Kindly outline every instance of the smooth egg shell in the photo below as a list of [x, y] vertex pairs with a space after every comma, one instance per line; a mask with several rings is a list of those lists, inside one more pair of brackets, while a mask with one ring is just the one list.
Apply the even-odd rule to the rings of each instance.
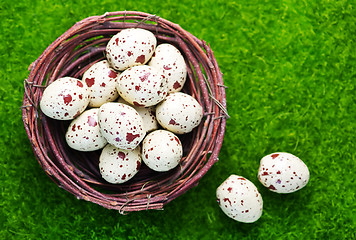
[[47, 86], [44, 91], [42, 97], [40, 101], [40, 107], [43, 113], [47, 116], [54, 119], [61, 120], [69, 120], [73, 119], [79, 115], [85, 110], [89, 103], [89, 90], [83, 82], [78, 79], [70, 77], [64, 77], [56, 80]]
[[135, 109], [142, 118], [143, 120], [143, 128], [145, 132], [150, 132], [154, 130], [158, 129], [158, 124], [155, 113], [155, 106], [145, 107], [141, 107], [135, 106], [130, 104], [122, 98], [119, 98], [117, 102], [129, 105]]
[[146, 64], [152, 56], [155, 50], [157, 42], [155, 35], [149, 31], [144, 29], [136, 28], [128, 28], [121, 31], [112, 37], [108, 43], [106, 49], [106, 56], [109, 63], [113, 68], [119, 71], [122, 71], [130, 67]]
[[158, 123], [164, 128], [177, 134], [182, 134], [190, 132], [199, 125], [202, 119], [203, 115], [203, 109], [196, 99], [189, 95], [181, 92], [174, 93], [170, 93], [161, 103], [157, 105], [156, 110], [156, 115]]
[[158, 45], [148, 65], [155, 68], [165, 76], [167, 81], [168, 87], [168, 93], [180, 91], [183, 87], [186, 80], [187, 72], [187, 67], [184, 58], [181, 53], [176, 47], [172, 45], [167, 43], [162, 44]]
[[117, 99], [118, 95], [119, 95], [116, 89], [116, 84], [119, 73], [115, 71], [115, 70], [111, 68], [106, 60], [102, 60], [92, 65], [83, 75], [83, 81], [87, 86], [90, 91], [90, 96], [89, 107], [99, 107], [103, 104], [107, 102], [111, 102]]
[[153, 170], [161, 172], [170, 170], [176, 167], [179, 163], [182, 157], [183, 151], [182, 145], [179, 139], [176, 135], [171, 132], [164, 130], [157, 130], [148, 134], [145, 138], [142, 143], [142, 159], [147, 166]]
[[138, 147], [133, 150], [128, 150], [120, 149], [112, 145], [108, 144], [103, 150], [99, 158], [99, 166], [100, 172], [102, 176], [107, 182], [115, 184], [123, 183], [129, 180], [134, 177], [140, 168], [141, 162], [140, 151], [140, 147]]
[[103, 148], [107, 143], [106, 139], [102, 135], [98, 123], [98, 108], [93, 108], [85, 111], [71, 122], [68, 128], [65, 136], [67, 144], [72, 148], [76, 150], [83, 151], [94, 151]]
[[163, 75], [159, 74], [157, 70], [153, 68], [146, 65], [132, 67], [124, 71], [120, 76], [117, 85], [117, 90], [119, 93], [119, 95], [132, 105], [139, 106], [146, 106], [146, 107], [155, 105], [160, 102], [166, 97], [168, 88], [167, 87], [167, 83]]
[[107, 140], [111, 144], [119, 148], [124, 149], [133, 149], [137, 147], [145, 136], [145, 132], [143, 129], [143, 121], [141, 117], [133, 107], [120, 103], [114, 102], [104, 103], [99, 109], [98, 116], [100, 130], [102, 134]]
[[252, 182], [245, 178], [240, 176], [235, 175], [231, 175], [217, 188], [216, 193], [217, 201], [222, 211], [229, 217], [237, 221], [247, 223], [251, 223], [257, 221], [261, 217], [263, 209], [263, 201], [261, 195], [256, 187]]
[[302, 160], [292, 154], [283, 152], [278, 152], [267, 155], [261, 159], [259, 168], [258, 173], [258, 178], [262, 185], [266, 187], [270, 190], [274, 192], [281, 193], [291, 193], [297, 191], [306, 186], [309, 180], [310, 174], [308, 168]]

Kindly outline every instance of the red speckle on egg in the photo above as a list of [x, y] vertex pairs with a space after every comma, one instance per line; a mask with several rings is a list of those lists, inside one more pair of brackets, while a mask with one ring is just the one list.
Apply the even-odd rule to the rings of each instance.
[[139, 170], [141, 163], [142, 162], [138, 161], [137, 162], [136, 170]]
[[135, 62], [138, 63], [144, 64], [145, 62], [145, 55], [141, 55], [137, 57]]
[[231, 202], [229, 198], [224, 198], [223, 200], [224, 202], [228, 201], [231, 206]]
[[124, 174], [121, 179], [124, 180], [126, 179], [126, 174]]
[[104, 82], [99, 86], [103, 87], [107, 86], [106, 85]]
[[232, 187], [230, 187], [227, 189], [230, 194], [232, 190]]
[[272, 185], [271, 184], [268, 188], [268, 189], [275, 190], [277, 189]]
[[137, 134], [127, 133], [126, 138], [126, 140], [130, 143], [135, 139], [140, 136], [138, 135], [140, 134]]
[[125, 153], [121, 151], [118, 153], [118, 157], [122, 159], [123, 161], [125, 158]]
[[169, 122], [170, 125], [179, 125], [179, 123], [176, 123], [174, 119], [171, 119]]
[[78, 97], [80, 97], [78, 98], [82, 100], [83, 99], [83, 95], [81, 93]]
[[91, 117], [93, 116], [88, 116], [88, 118], [87, 122], [89, 126], [94, 127], [98, 124], [97, 123], [95, 119], [96, 118]]
[[90, 86], [94, 85], [95, 81], [95, 78], [86, 78], [85, 81], [88, 87], [92, 87]]
[[133, 54], [132, 51], [128, 51], [127, 54], [129, 57]]
[[169, 70], [172, 69], [172, 68], [166, 65], [163, 65], [163, 67], [165, 70]]
[[263, 171], [262, 176], [266, 176], [269, 175], [268, 172], [264, 172]]
[[273, 159], [277, 158], [279, 155], [280, 154], [273, 154], [271, 155], [272, 159]]
[[177, 89], [181, 87], [181, 84], [180, 83], [176, 81], [173, 86], [174, 89]]
[[111, 70], [109, 72], [109, 77], [112, 78], [116, 78], [117, 77], [117, 73], [115, 71]]
[[115, 39], [116, 45], [120, 45], [117, 43], [119, 42], [119, 38], [117, 38]]
[[83, 85], [81, 81], [77, 80], [77, 86], [82, 87], [83, 87]]
[[142, 86], [136, 85], [135, 88], [136, 91], [140, 91], [141, 87]]
[[72, 101], [72, 96], [70, 94], [66, 94], [68, 95], [63, 96], [64, 103], [67, 105]]
[[139, 103], [135, 101], [132, 103], [136, 106], [141, 107], [139, 106], [144, 106], [144, 105]]
[[141, 81], [142, 82], [146, 81], [151, 74], [150, 72], [147, 72], [141, 76], [139, 76], [139, 77]]
[[76, 125], [75, 123], [72, 127], [72, 131], [74, 132], [76, 127]]

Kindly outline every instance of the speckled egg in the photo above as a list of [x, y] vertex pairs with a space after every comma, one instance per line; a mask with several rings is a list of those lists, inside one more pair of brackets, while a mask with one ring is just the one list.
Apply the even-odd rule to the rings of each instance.
[[131, 104], [137, 106], [144, 106], [146, 107], [155, 105], [160, 102], [166, 97], [168, 88], [167, 87], [167, 83], [163, 75], [159, 74], [157, 70], [153, 68], [146, 65], [132, 67], [126, 70], [120, 75], [117, 85], [117, 90], [122, 98]]
[[256, 187], [252, 182], [245, 178], [240, 176], [235, 175], [231, 175], [218, 187], [216, 193], [217, 201], [222, 211], [229, 217], [237, 221], [245, 223], [251, 223], [257, 221], [261, 217], [263, 209], [263, 201], [261, 195]]
[[119, 95], [116, 89], [116, 84], [119, 73], [110, 67], [106, 60], [102, 60], [92, 65], [83, 75], [83, 81], [87, 86], [90, 91], [90, 96], [89, 107], [99, 107], [103, 104], [107, 102], [111, 102], [117, 99], [118, 95]]
[[122, 98], [119, 98], [117, 102], [129, 105], [135, 109], [143, 119], [143, 128], [145, 132], [150, 132], [154, 130], [158, 129], [159, 126], [156, 117], [155, 112], [156, 107], [155, 106], [145, 107], [140, 107], [132, 105], [131, 105], [126, 101]]
[[262, 158], [260, 162], [260, 166], [258, 172], [258, 178], [261, 183], [270, 190], [274, 192], [281, 193], [291, 193], [301, 189], [306, 186], [309, 180], [310, 174], [308, 168], [302, 160], [292, 154], [284, 152], [277, 152], [268, 155]]
[[69, 120], [73, 119], [79, 115], [85, 110], [88, 105], [89, 101], [89, 90], [83, 82], [78, 79], [70, 77], [64, 77], [56, 80], [46, 87], [43, 93], [42, 97], [40, 101], [40, 107], [43, 113], [47, 116], [54, 119], [61, 120]]
[[129, 180], [134, 177], [139, 170], [141, 165], [140, 148], [139, 146], [132, 150], [128, 150], [120, 149], [112, 145], [108, 144], [103, 150], [99, 158], [99, 166], [100, 172], [102, 176], [106, 181], [110, 183], [117, 184], [123, 183]]
[[159, 172], [169, 171], [177, 166], [182, 158], [183, 150], [181, 142], [177, 136], [171, 132], [164, 130], [157, 130], [148, 134], [145, 138], [142, 143], [142, 159], [147, 166], [152, 169]]
[[94, 108], [85, 111], [71, 122], [68, 128], [65, 136], [67, 144], [72, 148], [79, 151], [94, 151], [103, 148], [107, 144], [107, 140], [102, 136], [98, 123], [98, 108]]
[[168, 86], [168, 92], [176, 92], [180, 91], [183, 87], [186, 80], [187, 72], [187, 67], [184, 58], [181, 53], [176, 47], [172, 45], [167, 43], [162, 44], [158, 45], [148, 65], [157, 69], [166, 77]]
[[124, 149], [133, 149], [137, 147], [145, 136], [145, 132], [143, 129], [143, 121], [142, 119], [135, 109], [130, 106], [121, 103], [113, 102], [103, 104], [99, 109], [98, 116], [100, 130], [102, 134], [107, 140], [111, 144], [119, 148]]
[[156, 115], [158, 123], [164, 128], [177, 134], [182, 134], [190, 132], [199, 125], [202, 119], [203, 115], [203, 109], [196, 99], [189, 95], [181, 92], [174, 93], [170, 93], [161, 103], [157, 105], [156, 110]]
[[130, 67], [146, 64], [152, 56], [156, 48], [157, 42], [155, 35], [151, 32], [147, 30], [138, 28], [128, 28], [121, 31], [112, 37], [108, 43], [106, 49], [106, 55], [107, 59], [112, 67], [118, 71], [122, 71]]

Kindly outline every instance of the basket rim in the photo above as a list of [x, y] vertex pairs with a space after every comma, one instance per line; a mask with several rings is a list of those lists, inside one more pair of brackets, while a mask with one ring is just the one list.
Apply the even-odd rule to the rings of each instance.
[[[115, 12], [108, 12], [102, 15], [88, 17], [76, 23], [49, 45], [43, 52], [29, 67], [30, 72], [28, 78], [24, 82], [24, 93], [22, 111], [22, 117], [24, 126], [36, 158], [47, 175], [58, 185], [74, 195], [79, 199], [83, 199], [100, 205], [106, 208], [117, 210], [121, 213], [151, 209], [163, 209], [163, 206], [192, 188], [198, 185], [199, 181], [218, 160], [218, 156], [222, 145], [225, 132], [226, 120], [229, 116], [226, 109], [226, 95], [223, 77], [210, 45], [194, 36], [176, 24], [155, 15], [136, 11], [117, 11]], [[148, 27], [154, 29], [159, 27], [168, 32], [172, 32], [183, 37], [190, 45], [187, 54], [190, 60], [196, 58], [193, 62], [188, 62], [196, 69], [203, 64], [205, 72], [211, 71], [209, 80], [203, 72], [197, 71], [195, 80], [199, 79], [199, 88], [195, 95], [202, 95], [202, 104], [210, 110], [205, 115], [206, 120], [202, 122], [200, 131], [211, 135], [217, 141], [213, 142], [203, 136], [196, 140], [196, 146], [208, 145], [209, 151], [193, 154], [205, 157], [206, 161], [200, 168], [190, 173], [187, 180], [183, 181], [174, 188], [170, 194], [157, 196], [147, 195], [142, 198], [128, 197], [121, 199], [96, 191], [87, 181], [83, 181], [80, 171], [71, 168], [58, 150], [54, 156], [61, 165], [57, 166], [47, 154], [44, 146], [55, 145], [53, 140], [45, 142], [44, 136], [51, 140], [49, 125], [46, 119], [37, 108], [38, 100], [41, 96], [42, 83], [38, 84], [35, 79], [45, 78], [44, 73], [38, 73], [42, 70], [48, 71], [50, 65], [45, 63], [49, 59], [53, 60], [53, 52], [60, 52], [62, 46], [69, 41], [94, 24], [104, 26], [108, 29], [117, 27], [118, 21], [124, 19], [125, 26]], [[63, 57], [53, 71], [46, 83], [53, 81], [60, 71], [60, 67], [65, 61], [67, 53], [61, 53]], [[125, 22], [126, 19], [137, 19], [138, 23]], [[154, 21], [155, 25], [145, 22]], [[161, 39], [170, 39], [161, 35]], [[98, 53], [94, 52], [88, 53], [93, 55]], [[42, 136], [39, 132], [39, 127], [42, 131]], [[209, 83], [213, 80], [214, 86]], [[104, 50], [97, 48], [98, 52]], [[218, 92], [218, 96], [214, 95]]]

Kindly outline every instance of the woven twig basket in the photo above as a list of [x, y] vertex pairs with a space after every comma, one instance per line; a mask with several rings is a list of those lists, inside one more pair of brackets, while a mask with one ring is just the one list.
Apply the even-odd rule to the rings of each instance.
[[[28, 79], [24, 80], [23, 119], [24, 125], [35, 155], [47, 175], [60, 187], [73, 194], [78, 198], [93, 202], [109, 209], [117, 209], [123, 214], [127, 212], [151, 209], [163, 209], [163, 206], [198, 184], [200, 180], [218, 159], [218, 155], [223, 141], [227, 116], [226, 106], [225, 88], [221, 72], [211, 49], [205, 42], [198, 39], [178, 25], [157, 16], [141, 12], [134, 12], [125, 11], [107, 13], [101, 16], [92, 16], [78, 22], [53, 42], [29, 68], [30, 72]], [[70, 149], [65, 142], [65, 133], [70, 121], [59, 121], [48, 118], [39, 110], [39, 104], [44, 88], [59, 77], [70, 76], [81, 79], [82, 75], [92, 64], [105, 58], [105, 47], [111, 36], [126, 28], [143, 28], [154, 33], [159, 43], [167, 42], [173, 44], [182, 52], [188, 67], [188, 76], [183, 91], [195, 97], [203, 107], [205, 114], [201, 124], [190, 133], [180, 136], [184, 150], [184, 156], [179, 166], [168, 172], [162, 173], [154, 172], [143, 165], [135, 177], [123, 184], [110, 184], [101, 178], [98, 166], [100, 151], [92, 152], [80, 152]]]

